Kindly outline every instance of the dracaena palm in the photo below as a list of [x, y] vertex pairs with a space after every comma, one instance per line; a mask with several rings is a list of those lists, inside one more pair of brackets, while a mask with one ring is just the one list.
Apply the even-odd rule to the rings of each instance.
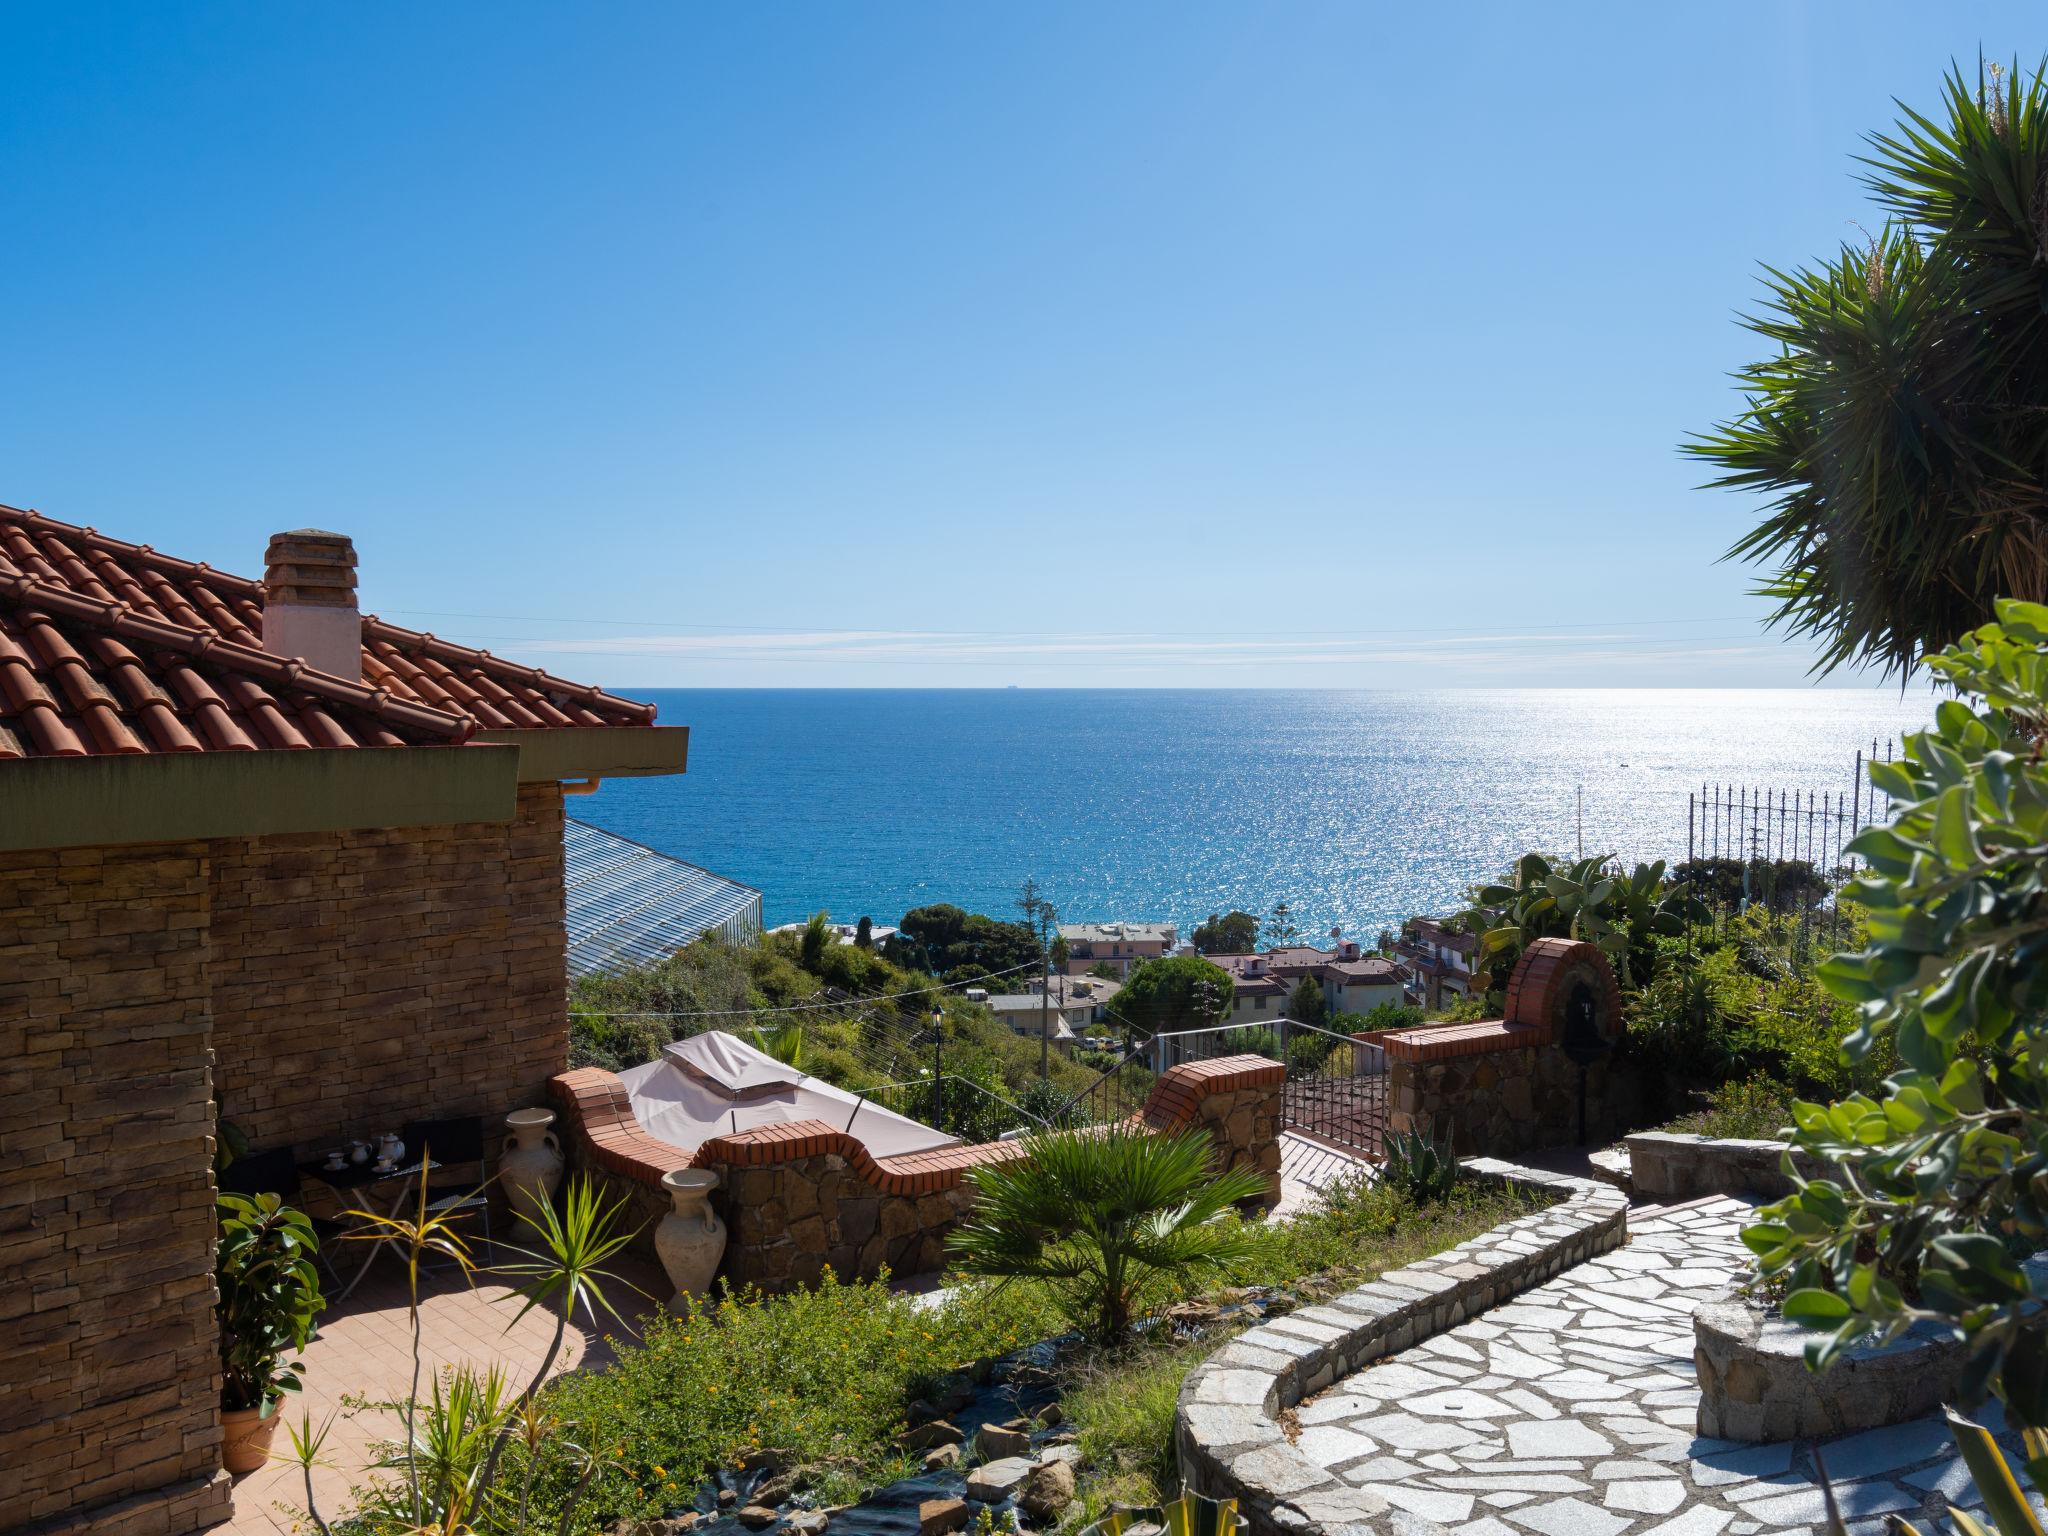
[[1745, 323], [1771, 346], [1771, 354], [1737, 374], [1747, 402], [1741, 414], [1684, 446], [1726, 472], [1711, 484], [1766, 495], [1764, 518], [1728, 552], [1766, 570], [1757, 590], [1777, 603], [1771, 622], [1820, 642], [1818, 671], [1868, 663], [1902, 676], [1955, 635], [1992, 618], [1992, 597], [2048, 598], [2048, 90], [2041, 75], [1988, 67], [1977, 85], [1951, 69], [1936, 117], [1905, 108], [1893, 131], [1869, 135], [1864, 182], [1877, 201], [1880, 232], [1811, 268], [1766, 270], [1766, 301]]
[[1222, 1272], [1255, 1252], [1262, 1237], [1229, 1217], [1232, 1207], [1266, 1193], [1266, 1179], [1248, 1167], [1213, 1170], [1210, 1139], [1200, 1130], [1165, 1136], [1124, 1125], [1047, 1134], [1028, 1140], [1020, 1160], [971, 1170], [978, 1197], [972, 1216], [949, 1237], [949, 1244], [963, 1272], [997, 1278], [1034, 1278], [1046, 1283], [1073, 1322], [1098, 1343], [1116, 1345], [1130, 1338], [1133, 1321], [1147, 1298], [1194, 1274]]

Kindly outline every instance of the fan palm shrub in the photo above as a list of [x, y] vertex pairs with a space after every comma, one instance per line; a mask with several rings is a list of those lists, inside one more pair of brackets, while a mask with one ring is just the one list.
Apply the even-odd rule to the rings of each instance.
[[1199, 1274], [1220, 1272], [1256, 1253], [1262, 1238], [1235, 1220], [1233, 1207], [1266, 1194], [1266, 1178], [1248, 1167], [1213, 1170], [1210, 1138], [1201, 1130], [1165, 1135], [1121, 1125], [1038, 1136], [1027, 1141], [1018, 1161], [975, 1168], [970, 1173], [979, 1197], [971, 1217], [951, 1234], [948, 1242], [962, 1271], [983, 1277], [1036, 1279], [1046, 1284], [1069, 1321], [1096, 1343], [1114, 1346], [1127, 1342], [1145, 1304]]
[[1933, 117], [1905, 108], [1893, 131], [1869, 136], [1865, 181], [1882, 217], [1879, 233], [1810, 268], [1766, 270], [1766, 302], [1745, 324], [1768, 345], [1768, 355], [1737, 374], [1747, 402], [1738, 416], [1686, 445], [1687, 451], [1726, 471], [1712, 484], [1767, 495], [1765, 517], [1728, 554], [1767, 568], [1757, 590], [1777, 603], [1771, 622], [1820, 642], [1819, 670], [1870, 663], [1903, 675], [1951, 637], [1991, 618], [1993, 595], [2048, 600], [2048, 94], [2038, 67], [2030, 81], [1991, 65], [1974, 85], [1952, 68]]

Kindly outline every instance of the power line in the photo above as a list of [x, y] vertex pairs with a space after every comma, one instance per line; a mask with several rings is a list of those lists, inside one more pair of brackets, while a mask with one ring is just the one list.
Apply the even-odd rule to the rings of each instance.
[[832, 1009], [864, 1008], [874, 1004], [930, 995], [932, 991], [948, 992], [980, 986], [984, 982], [1036, 968], [1034, 964], [1027, 963], [966, 981], [949, 983], [935, 981], [932, 987], [915, 989], [899, 993], [852, 998], [839, 1002], [810, 1003], [758, 1009], [704, 1010], [678, 1012], [570, 1010], [569, 1017], [685, 1019], [711, 1017], [758, 1017], [788, 1013], [812, 1013]]
[[[1209, 629], [1116, 631], [935, 629], [918, 630], [889, 625], [859, 628], [842, 628], [838, 633], [868, 635], [880, 638], [1147, 638], [1151, 637], [1326, 638], [1438, 634], [1436, 627], [1422, 626], [1370, 629], [1228, 630]], [[381, 609], [384, 614], [510, 622], [538, 622], [716, 633], [809, 634], [829, 633], [815, 625], [781, 626], [738, 623], [720, 624], [664, 620], [623, 620], [612, 618], [476, 613], [441, 610]], [[1470, 634], [1513, 634], [1524, 630], [1567, 631], [1751, 622], [1754, 615], [1500, 625], [1467, 630]]]

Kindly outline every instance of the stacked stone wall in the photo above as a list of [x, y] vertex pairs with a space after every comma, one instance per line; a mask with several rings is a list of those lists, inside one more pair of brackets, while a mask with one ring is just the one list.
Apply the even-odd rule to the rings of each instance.
[[221, 1111], [261, 1150], [287, 1145], [304, 1154], [420, 1119], [479, 1113], [494, 1133], [509, 1110], [539, 1101], [567, 1055], [562, 799], [558, 784], [522, 786], [514, 822], [219, 840], [211, 845], [211, 989]]
[[213, 1316], [215, 1239], [206, 962], [209, 903], [205, 844], [0, 854], [0, 1094], [8, 1107], [0, 1132], [0, 1388], [0, 1532], [173, 1536], [222, 1519], [230, 1509], [227, 1476], [219, 1472], [218, 1367]]

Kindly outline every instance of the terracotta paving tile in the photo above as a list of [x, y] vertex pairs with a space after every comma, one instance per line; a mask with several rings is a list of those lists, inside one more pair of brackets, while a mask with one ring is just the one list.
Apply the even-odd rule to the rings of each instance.
[[[350, 1487], [366, 1482], [375, 1444], [396, 1435], [400, 1421], [392, 1411], [344, 1406], [343, 1398], [395, 1403], [407, 1393], [412, 1368], [411, 1339], [402, 1269], [387, 1256], [344, 1303], [330, 1308], [318, 1337], [305, 1353], [306, 1387], [301, 1400], [285, 1408], [291, 1422], [310, 1411], [315, 1425], [334, 1415], [325, 1455], [330, 1465], [315, 1470], [314, 1487], [323, 1515], [331, 1520], [347, 1509]], [[541, 1361], [554, 1326], [554, 1313], [537, 1309], [508, 1329], [521, 1304], [507, 1284], [486, 1279], [472, 1291], [450, 1272], [424, 1276], [421, 1308], [422, 1394], [433, 1371], [457, 1363], [500, 1364], [522, 1385]], [[296, 1466], [277, 1462], [236, 1480], [234, 1517], [212, 1529], [215, 1536], [267, 1536], [313, 1530], [303, 1516], [304, 1481]], [[612, 1358], [598, 1329], [580, 1319], [572, 1322], [557, 1370], [602, 1368]], [[667, 1296], [667, 1283], [654, 1267], [626, 1257], [613, 1266], [625, 1279], [653, 1296]], [[647, 1309], [648, 1303], [628, 1291], [613, 1300], [627, 1318]], [[277, 1449], [289, 1450], [281, 1428]]]

